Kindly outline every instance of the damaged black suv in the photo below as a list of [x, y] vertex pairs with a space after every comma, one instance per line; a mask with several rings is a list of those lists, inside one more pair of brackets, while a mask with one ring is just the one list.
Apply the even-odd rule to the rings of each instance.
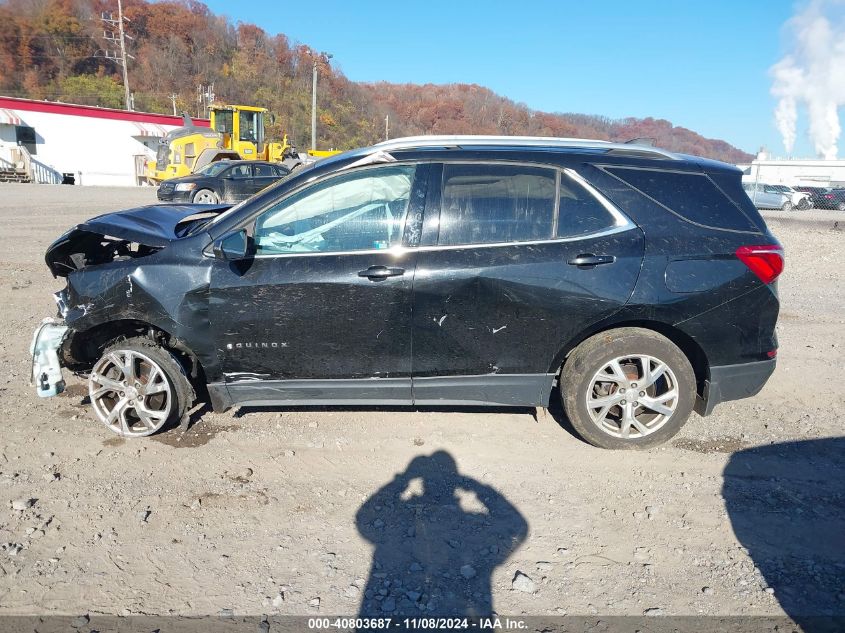
[[179, 420], [197, 399], [208, 398], [216, 412], [237, 405], [367, 404], [548, 406], [555, 385], [572, 426], [589, 442], [607, 448], [649, 447], [673, 437], [694, 409], [706, 416], [718, 402], [755, 395], [775, 368], [778, 303], [775, 280], [783, 268], [782, 249], [741, 187], [741, 171], [729, 165], [643, 146], [579, 140], [514, 137], [422, 137], [396, 140], [335, 156], [296, 173], [237, 206], [158, 205], [104, 215], [71, 229], [48, 249], [45, 261], [54, 275], [67, 277], [68, 286], [56, 295], [60, 317], [44, 320], [33, 341], [33, 378], [40, 396], [54, 395], [63, 389], [62, 368], [87, 376], [91, 404], [98, 419], [121, 436], [147, 436]]

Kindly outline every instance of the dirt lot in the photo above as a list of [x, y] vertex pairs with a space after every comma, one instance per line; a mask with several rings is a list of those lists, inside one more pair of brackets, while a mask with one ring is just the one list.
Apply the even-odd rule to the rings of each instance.
[[719, 406], [711, 418], [694, 417], [672, 444], [646, 452], [622, 454], [593, 449], [560, 426], [556, 415], [530, 410], [416, 411], [411, 409], [235, 410], [225, 414], [201, 413], [187, 432], [176, 430], [145, 440], [123, 441], [95, 421], [82, 403], [85, 383], [73, 379], [66, 395], [40, 401], [28, 385], [30, 335], [39, 320], [56, 312], [51, 295], [63, 282], [52, 279], [42, 260], [45, 247], [72, 224], [104, 211], [154, 202], [154, 190], [0, 185], [0, 608], [0, 614], [219, 614], [338, 614], [440, 611], [443, 604], [492, 604], [502, 614], [696, 615], [845, 614], [845, 470], [842, 466], [845, 348], [845, 214], [819, 212], [771, 215], [771, 227], [787, 251], [787, 269], [781, 279], [780, 360], [776, 373], [757, 398]]

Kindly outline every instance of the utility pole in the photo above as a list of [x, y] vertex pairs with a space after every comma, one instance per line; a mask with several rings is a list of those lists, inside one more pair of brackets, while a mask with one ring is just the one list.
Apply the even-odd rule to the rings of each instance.
[[125, 96], [128, 111], [133, 109], [132, 105], [128, 80], [127, 63], [127, 58], [125, 42], [124, 19], [122, 11], [122, 0], [117, 0], [118, 4], [118, 21], [120, 45], [122, 64], [122, 71]]
[[209, 113], [209, 107], [215, 101], [214, 87], [214, 83], [206, 85], [199, 84], [197, 88], [198, 117], [207, 118]]
[[[316, 150], [316, 135], [317, 113], [317, 91], [318, 69], [318, 58], [315, 57], [313, 64], [312, 89], [312, 100], [311, 125], [312, 129], [311, 140], [311, 144], [312, 150]], [[327, 63], [333, 56], [330, 54], [324, 52], [319, 54]]]
[[122, 70], [122, 74], [125, 97], [125, 108], [130, 111], [134, 109], [133, 99], [129, 89], [127, 65], [127, 58], [134, 59], [132, 55], [127, 54], [126, 49], [126, 38], [131, 40], [134, 38], [125, 34], [124, 25], [124, 21], [130, 21], [123, 16], [122, 7], [122, 0], [117, 0], [118, 8], [118, 17], [115, 21], [111, 13], [101, 13], [101, 20], [113, 28], [117, 26], [117, 35], [109, 31], [104, 31], [104, 39], [110, 43], [119, 45], [119, 56], [106, 51], [105, 57], [113, 61], [120, 62]]
[[312, 87], [312, 101], [311, 124], [311, 146], [312, 150], [316, 150], [316, 125], [317, 117], [316, 113], [317, 101], [317, 89], [318, 67], [317, 59], [315, 57], [313, 64]]
[[385, 141], [389, 140], [389, 115], [388, 113], [385, 117]]
[[172, 111], [174, 116], [177, 116], [177, 112], [176, 103], [177, 96], [175, 93], [170, 95], [170, 97], [172, 104]]

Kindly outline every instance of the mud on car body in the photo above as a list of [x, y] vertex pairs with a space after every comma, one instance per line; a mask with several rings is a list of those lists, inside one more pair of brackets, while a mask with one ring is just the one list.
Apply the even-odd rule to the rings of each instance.
[[572, 425], [588, 442], [611, 449], [656, 446], [676, 433], [694, 409], [706, 416], [718, 402], [755, 395], [775, 368], [777, 303], [776, 279], [783, 267], [783, 251], [742, 189], [739, 170], [729, 165], [650, 148], [583, 140], [492, 137], [421, 137], [391, 141], [333, 157], [300, 171], [235, 207], [152, 206], [97, 217], [64, 234], [47, 250], [46, 261], [54, 275], [67, 277], [67, 287], [57, 295], [60, 317], [41, 325], [33, 342], [33, 379], [41, 396], [62, 391], [62, 368], [87, 376], [92, 406], [98, 419], [121, 436], [148, 435], [180, 419], [197, 398], [208, 398], [216, 411], [240, 405], [377, 404], [547, 406], [556, 388]]

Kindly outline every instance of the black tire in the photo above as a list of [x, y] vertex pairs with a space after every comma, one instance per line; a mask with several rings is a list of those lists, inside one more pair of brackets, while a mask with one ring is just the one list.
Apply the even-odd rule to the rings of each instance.
[[[608, 449], [646, 449], [662, 444], [678, 433], [689, 417], [694, 407], [696, 392], [696, 378], [688, 358], [675, 344], [665, 337], [651, 330], [640, 328], [618, 328], [600, 333], [581, 343], [569, 356], [562, 369], [560, 379], [560, 390], [563, 407], [576, 432], [585, 440], [595, 446]], [[591, 416], [587, 406], [588, 390], [592, 393], [594, 376], [615, 359], [639, 355], [651, 357], [665, 364], [670, 370], [663, 379], [668, 385], [670, 373], [678, 392], [674, 410], [655, 430], [642, 434], [620, 437], [605, 429]]]
[[[191, 407], [196, 397], [195, 392], [181, 363], [170, 351], [143, 337], [134, 337], [113, 342], [104, 349], [100, 359], [93, 367], [97, 369], [110, 354], [130, 352], [139, 355], [142, 369], [146, 359], [153, 361], [164, 375], [164, 379], [169, 389], [167, 393], [169, 414], [156, 428], [147, 428], [136, 418], [137, 422], [132, 428], [132, 434], [125, 434], [116, 428], [117, 423], [110, 425], [101, 415], [103, 406], [94, 402], [93, 370], [89, 382], [89, 394], [92, 400], [91, 405], [96, 417], [111, 430], [125, 437], [144, 437], [170, 428], [178, 423]], [[154, 396], [137, 396], [139, 401], [143, 400], [149, 409], [154, 407], [149, 399]], [[113, 403], [119, 397], [111, 397]], [[165, 417], [162, 412], [159, 417]]]
[[[207, 188], [203, 188], [194, 193], [192, 197], [192, 202], [196, 204], [216, 204], [220, 202], [220, 198], [217, 193], [212, 190]], [[207, 196], [209, 200], [198, 201], [198, 198], [202, 198]]]
[[791, 201], [785, 201], [781, 208], [782, 211], [788, 212], [793, 210], [793, 205]]
[[841, 202], [837, 204], [837, 210], [841, 211], [845, 211], [845, 202]]

